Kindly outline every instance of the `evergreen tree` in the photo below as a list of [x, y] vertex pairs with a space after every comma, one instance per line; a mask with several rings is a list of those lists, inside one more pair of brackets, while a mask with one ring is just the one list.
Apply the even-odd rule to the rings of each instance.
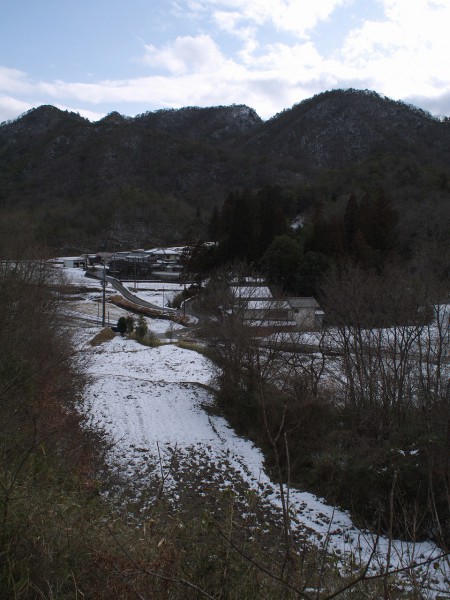
[[322, 253], [314, 252], [307, 252], [303, 257], [300, 263], [296, 278], [296, 293], [303, 296], [313, 296], [317, 294], [318, 290], [318, 285], [331, 263], [329, 258]]
[[276, 283], [282, 287], [285, 291], [292, 291], [301, 256], [301, 251], [298, 241], [287, 235], [276, 236], [262, 257], [261, 264], [263, 270], [267, 275], [271, 282]]
[[129, 314], [126, 318], [126, 332], [130, 334], [131, 333], [133, 332], [134, 328], [134, 320], [132, 316], [130, 315]]
[[138, 322], [135, 328], [136, 337], [140, 339], [144, 338], [148, 331], [148, 326], [145, 319], [143, 315], [139, 315]]
[[244, 190], [237, 199], [234, 205], [230, 230], [226, 244], [227, 252], [227, 257], [230, 261], [236, 259], [251, 262], [255, 259], [255, 234], [254, 211], [254, 205], [252, 196], [250, 190]]
[[306, 238], [304, 248], [305, 252], [309, 252], [309, 251], [327, 254], [331, 253], [328, 247], [330, 242], [330, 227], [324, 216], [324, 207], [323, 202], [319, 201], [314, 206], [310, 227], [311, 227], [311, 234]]
[[117, 329], [119, 333], [123, 336], [127, 330], [127, 321], [126, 317], [122, 316], [118, 319], [117, 325]]
[[394, 248], [396, 243], [396, 231], [399, 218], [398, 212], [394, 209], [384, 193], [380, 191], [374, 199], [366, 198], [361, 205], [361, 230], [367, 242], [377, 253], [382, 265], [389, 254]]
[[231, 230], [234, 208], [236, 203], [238, 199], [238, 194], [232, 190], [227, 196], [224, 201], [219, 217], [216, 235], [217, 235], [218, 239], [223, 241], [225, 239], [229, 236]]
[[336, 216], [333, 216], [328, 223], [328, 232], [324, 234], [324, 238], [325, 244], [322, 252], [328, 256], [335, 258], [342, 256], [344, 253], [343, 226], [342, 220]]
[[215, 205], [211, 214], [208, 224], [208, 236], [211, 241], [218, 241], [219, 237], [220, 219], [218, 210], [217, 205]]
[[344, 218], [344, 235], [347, 253], [351, 254], [353, 249], [353, 245], [360, 223], [360, 212], [358, 203], [355, 195], [353, 192], [350, 196], [345, 209]]
[[268, 186], [259, 193], [261, 219], [259, 248], [260, 256], [264, 253], [270, 245], [276, 236], [280, 236], [287, 233], [287, 226], [285, 217], [281, 205], [281, 188], [277, 186]]

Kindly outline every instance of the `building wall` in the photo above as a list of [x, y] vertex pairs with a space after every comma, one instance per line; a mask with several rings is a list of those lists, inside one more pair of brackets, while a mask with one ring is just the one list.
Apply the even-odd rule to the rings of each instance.
[[293, 316], [297, 323], [300, 329], [315, 329], [316, 327], [315, 308], [301, 308], [293, 310]]

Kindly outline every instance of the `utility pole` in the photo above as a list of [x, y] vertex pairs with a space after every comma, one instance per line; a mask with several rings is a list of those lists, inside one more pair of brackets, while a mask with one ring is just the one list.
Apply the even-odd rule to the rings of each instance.
[[105, 327], [105, 313], [106, 293], [105, 294], [106, 286], [106, 263], [107, 262], [103, 261], [103, 277], [102, 284], [103, 288], [102, 299], [102, 327]]

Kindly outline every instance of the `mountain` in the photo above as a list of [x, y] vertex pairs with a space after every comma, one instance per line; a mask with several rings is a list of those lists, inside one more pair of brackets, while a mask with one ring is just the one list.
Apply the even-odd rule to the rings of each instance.
[[[373, 92], [350, 90], [337, 90], [323, 93], [296, 105], [265, 122], [249, 106], [237, 105], [206, 108], [190, 107], [174, 110], [160, 110], [129, 118], [114, 112], [93, 124], [77, 114], [46, 106], [33, 109], [18, 119], [0, 125], [0, 214], [32, 214], [40, 237], [56, 247], [85, 249], [96, 240], [105, 246], [118, 246], [177, 240], [199, 227], [214, 206], [220, 206], [229, 190], [243, 187], [256, 188], [271, 184], [289, 187], [294, 191], [326, 180], [328, 188], [335, 186], [344, 192], [368, 161], [383, 161], [383, 173], [389, 172], [389, 186], [397, 187], [397, 171], [433, 172], [433, 177], [447, 187], [450, 160], [450, 121], [434, 118], [420, 109], [384, 98]], [[335, 173], [331, 184], [329, 173]], [[346, 174], [336, 179], [337, 172]]]
[[269, 156], [298, 160], [307, 167], [342, 169], [378, 153], [412, 153], [426, 163], [446, 165], [450, 156], [450, 123], [440, 121], [418, 108], [381, 97], [374, 92], [350, 90], [345, 91], [337, 90], [320, 94], [297, 105], [279, 114], [264, 124], [248, 143], [248, 147], [255, 153], [269, 148]]

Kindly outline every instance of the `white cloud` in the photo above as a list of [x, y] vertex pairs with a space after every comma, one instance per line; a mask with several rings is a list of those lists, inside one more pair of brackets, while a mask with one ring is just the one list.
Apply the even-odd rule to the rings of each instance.
[[348, 36], [341, 53], [342, 63], [354, 71], [365, 72], [373, 83], [373, 87], [397, 98], [414, 95], [434, 96], [442, 94], [444, 81], [444, 89], [449, 89], [446, 57], [450, 55], [450, 39], [447, 32], [450, 21], [450, 3], [427, 0], [384, 0], [385, 18], [377, 22], [367, 21], [362, 27], [351, 32]]
[[[450, 0], [378, 0], [385, 13], [377, 20], [368, 20], [351, 31], [351, 18], [345, 24], [347, 31], [344, 44], [323, 56], [315, 43], [314, 28], [325, 19], [329, 18], [337, 7], [346, 3], [352, 5], [352, 0], [250, 0], [243, 3], [239, 0], [178, 0], [178, 11], [189, 10], [200, 31], [197, 35], [181, 35], [161, 45], [146, 45], [140, 64], [146, 68], [146, 76], [120, 80], [106, 79], [96, 82], [32, 81], [26, 73], [0, 66], [0, 120], [13, 116], [38, 103], [57, 103], [61, 106], [81, 106], [74, 110], [92, 119], [103, 116], [96, 108], [108, 106], [130, 115], [128, 108], [140, 104], [145, 107], [177, 107], [189, 105], [211, 106], [216, 104], [245, 103], [254, 108], [264, 119], [317, 92], [338, 87], [369, 88], [396, 99], [419, 99], [424, 108], [439, 107], [439, 113], [450, 113], [450, 81], [446, 61], [450, 53], [450, 37], [447, 32], [447, 25], [450, 21]], [[212, 19], [220, 31], [213, 29], [206, 35], [200, 27], [205, 25], [204, 19]], [[229, 35], [233, 35], [233, 54], [220, 45]], [[270, 28], [293, 35], [269, 36]], [[260, 38], [262, 25], [266, 28], [264, 38]]]
[[414, 95], [405, 98], [405, 101], [412, 104], [412, 105], [422, 107], [434, 114], [439, 116], [450, 115], [450, 89], [449, 91], [432, 97], [426, 97]]
[[[338, 7], [348, 4], [352, 4], [355, 0], [247, 0], [243, 2], [239, 0], [198, 0], [193, 7], [189, 0], [185, 0], [184, 7], [188, 15], [204, 18], [208, 17], [219, 30], [233, 36], [242, 41], [243, 46], [237, 55], [244, 64], [251, 64], [252, 55], [261, 47], [258, 37], [260, 28], [264, 26], [268, 27], [280, 34], [289, 34], [296, 38], [303, 40], [308, 39], [313, 29], [321, 22], [327, 20]], [[176, 2], [177, 9], [181, 11], [182, 2]]]
[[25, 73], [19, 70], [6, 67], [0, 65], [0, 92], [15, 93], [23, 93], [28, 91], [32, 88]]
[[106, 116], [107, 112], [101, 112], [89, 110], [84, 108], [80, 108], [69, 105], [62, 104], [56, 103], [55, 106], [61, 110], [73, 112], [78, 113], [83, 117], [91, 121], [97, 121]]
[[177, 37], [173, 43], [165, 45], [161, 50], [152, 45], [145, 45], [146, 54], [143, 60], [149, 65], [155, 67], [163, 68], [176, 75], [184, 74], [190, 72], [201, 73], [216, 69], [226, 68], [228, 61], [221, 52], [219, 48], [209, 35], [200, 35], [195, 37], [189, 36], [183, 36]]
[[203, 12], [209, 8], [213, 19], [220, 27], [229, 32], [234, 32], [239, 36], [241, 26], [251, 24], [258, 26], [269, 25], [280, 31], [289, 32], [302, 38], [321, 21], [327, 19], [337, 7], [353, 2], [350, 0], [247, 0], [243, 2], [239, 0], [200, 0], [196, 4], [202, 6]]
[[0, 122], [1, 122], [16, 118], [19, 115], [29, 110], [34, 107], [34, 105], [17, 99], [9, 96], [0, 96]]

